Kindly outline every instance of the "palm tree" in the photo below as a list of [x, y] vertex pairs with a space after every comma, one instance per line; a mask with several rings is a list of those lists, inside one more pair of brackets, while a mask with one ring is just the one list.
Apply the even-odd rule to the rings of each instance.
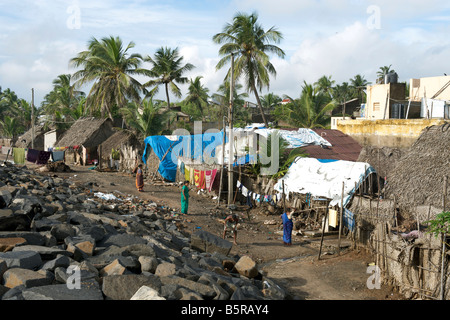
[[352, 97], [352, 92], [348, 82], [344, 82], [340, 85], [336, 85], [336, 86], [333, 91], [335, 100], [340, 104], [342, 104], [342, 111], [343, 119], [345, 119], [345, 112], [346, 104]]
[[75, 85], [71, 83], [72, 76], [69, 74], [62, 74], [53, 80], [53, 90], [44, 97], [44, 100], [41, 105], [42, 112], [49, 116], [47, 119], [47, 124], [54, 124], [59, 128], [65, 128], [69, 125], [62, 122], [72, 121], [78, 119], [72, 115], [78, 113], [77, 109], [82, 108], [84, 109], [84, 106], [80, 106], [80, 102], [85, 103], [86, 101], [84, 92], [76, 90]]
[[163, 113], [161, 104], [157, 104], [150, 98], [144, 98], [140, 104], [133, 102], [126, 107], [120, 109], [121, 112], [128, 126], [133, 129], [144, 138], [148, 136], [160, 134], [164, 129], [170, 113], [167, 112]]
[[[217, 115], [216, 119], [221, 123], [224, 116], [227, 116], [229, 107], [230, 95], [230, 84], [228, 81], [224, 81], [219, 87], [216, 93], [212, 94], [211, 99], [212, 97], [211, 103], [219, 107], [215, 115]], [[239, 93], [242, 89], [243, 86], [240, 84], [235, 84], [233, 92], [233, 114], [234, 112], [233, 121], [233, 126], [237, 122], [246, 120], [246, 115], [243, 109], [243, 105], [245, 104], [245, 99], [248, 98], [248, 94], [244, 92], [243, 93]]]
[[317, 127], [324, 128], [329, 125], [330, 116], [327, 114], [337, 106], [334, 100], [330, 100], [328, 96], [322, 92], [320, 92], [318, 88], [304, 82], [300, 99], [293, 99], [287, 96], [292, 102], [287, 105], [289, 112], [289, 122], [293, 125], [304, 128], [315, 128]]
[[5, 136], [14, 140], [23, 129], [20, 124], [17, 118], [13, 117], [5, 116], [3, 120], [0, 120], [0, 126], [2, 129], [2, 131]]
[[188, 78], [182, 75], [186, 72], [191, 70], [196, 67], [189, 63], [183, 65], [183, 57], [179, 56], [178, 48], [173, 49], [161, 47], [156, 52], [153, 58], [149, 56], [145, 57], [145, 61], [150, 62], [152, 66], [149, 73], [150, 77], [157, 79], [151, 80], [144, 84], [145, 88], [150, 87], [154, 88], [146, 95], [153, 97], [159, 90], [160, 85], [164, 85], [167, 101], [167, 107], [170, 109], [169, 89], [175, 96], [179, 98], [182, 96], [181, 91], [177, 84], [184, 84], [188, 82]]
[[77, 86], [81, 86], [93, 82], [94, 83], [87, 97], [87, 103], [91, 109], [100, 108], [102, 118], [107, 113], [109, 118], [113, 118], [112, 112], [114, 108], [125, 107], [128, 99], [137, 102], [141, 100], [140, 94], [143, 86], [133, 77], [139, 75], [149, 75], [148, 70], [140, 68], [143, 61], [142, 55], [136, 54], [129, 54], [129, 50], [136, 45], [131, 41], [125, 48], [120, 37], [112, 37], [100, 39], [100, 41], [93, 37], [88, 44], [88, 50], [80, 52], [77, 56], [70, 61], [74, 67], [82, 67], [82, 69], [74, 73], [73, 77], [76, 81]]
[[[253, 92], [254, 94], [264, 122], [267, 128], [268, 124], [266, 119], [258, 93], [264, 87], [269, 87], [270, 80], [269, 75], [276, 76], [276, 71], [273, 65], [270, 63], [268, 53], [275, 54], [283, 59], [285, 55], [284, 51], [272, 43], [279, 43], [282, 38], [282, 34], [273, 27], [265, 31], [258, 22], [258, 16], [255, 12], [250, 15], [242, 13], [237, 13], [233, 19], [233, 24], [227, 23], [222, 32], [213, 36], [213, 41], [218, 44], [222, 44], [219, 50], [219, 55], [223, 57], [216, 66], [217, 70], [222, 68], [231, 61], [232, 57], [236, 59], [234, 66], [234, 80], [244, 77], [247, 92]], [[231, 67], [226, 77], [229, 81], [231, 77]]]
[[391, 68], [392, 65], [388, 65], [390, 66], [384, 66], [380, 67], [378, 72], [377, 73], [377, 78], [379, 83], [384, 83], [384, 78], [386, 74], [390, 73], [394, 73], [396, 71], [392, 69]]
[[200, 81], [202, 77], [198, 75], [194, 80], [190, 78], [190, 83], [188, 89], [188, 95], [185, 100], [185, 102], [193, 105], [200, 111], [203, 121], [204, 117], [204, 110], [208, 105], [208, 100], [209, 96], [208, 95], [209, 89], [203, 86]]
[[364, 78], [365, 77], [358, 74], [351, 79], [350, 80], [350, 85], [353, 92], [353, 96], [359, 98], [360, 102], [364, 102], [365, 100], [364, 89], [371, 83]]
[[330, 78], [332, 77], [331, 75], [327, 77], [325, 75], [320, 78], [314, 83], [314, 87], [316, 87], [318, 91], [319, 92], [329, 96], [331, 98], [332, 98], [333, 88], [335, 81]]
[[261, 97], [261, 101], [263, 108], [270, 109], [278, 105], [282, 100], [282, 98], [277, 95], [273, 93], [269, 93]]

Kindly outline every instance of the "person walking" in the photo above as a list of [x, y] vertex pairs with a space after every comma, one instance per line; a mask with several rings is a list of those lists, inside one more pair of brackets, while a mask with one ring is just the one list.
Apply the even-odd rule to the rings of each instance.
[[189, 198], [189, 181], [187, 180], [185, 180], [181, 191], [181, 213], [184, 214], [188, 214]]
[[292, 235], [293, 225], [292, 216], [295, 210], [291, 208], [290, 212], [285, 212], [281, 215], [283, 226], [283, 242], [285, 246], [291, 246], [292, 244]]
[[225, 239], [226, 233], [228, 231], [229, 231], [233, 234], [234, 244], [237, 245], [237, 225], [239, 221], [239, 219], [236, 214], [231, 214], [233, 215], [229, 215], [224, 221], [224, 224], [223, 239]]
[[139, 192], [143, 192], [144, 184], [144, 179], [143, 175], [142, 164], [138, 164], [135, 170], [136, 172], [136, 188], [137, 188]]

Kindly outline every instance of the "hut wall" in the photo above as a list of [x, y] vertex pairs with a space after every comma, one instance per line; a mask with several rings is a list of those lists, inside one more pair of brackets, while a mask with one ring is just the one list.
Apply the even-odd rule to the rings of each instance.
[[[377, 199], [355, 196], [348, 210], [354, 213], [356, 227], [353, 233], [349, 233], [356, 247], [365, 249], [372, 253], [375, 265], [379, 269], [382, 283], [387, 283], [397, 286], [400, 292], [407, 298], [440, 299], [440, 272], [442, 249], [441, 238], [427, 233], [423, 229], [423, 222], [434, 218], [435, 214], [439, 212], [436, 208], [419, 206], [413, 215], [417, 218], [411, 221], [403, 217], [408, 215], [402, 214], [396, 201], [387, 199]], [[444, 299], [450, 299], [450, 281], [448, 275], [448, 255], [445, 255], [445, 270]]]
[[136, 165], [135, 163], [137, 157], [138, 161], [142, 160], [141, 159], [141, 155], [137, 149], [132, 146], [128, 144], [125, 144], [120, 147], [120, 162], [119, 171], [126, 172], [132, 172]]

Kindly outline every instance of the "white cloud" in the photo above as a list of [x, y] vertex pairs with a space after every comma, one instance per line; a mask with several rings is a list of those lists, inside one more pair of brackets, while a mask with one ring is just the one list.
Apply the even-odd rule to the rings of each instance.
[[[161, 46], [178, 47], [186, 62], [193, 63], [197, 67], [186, 76], [190, 77], [203, 76], [202, 82], [214, 93], [223, 81], [227, 67], [216, 72], [219, 47], [212, 42], [212, 36], [221, 31], [225, 23], [230, 22], [237, 11], [258, 11], [261, 25], [266, 29], [275, 25], [285, 36], [279, 45], [286, 53], [286, 59], [273, 58], [272, 62], [277, 69], [277, 77], [271, 79], [270, 92], [298, 96], [303, 81], [314, 82], [323, 75], [330, 75], [338, 82], [347, 81], [357, 74], [364, 75], [367, 80], [374, 82], [376, 73], [380, 66], [391, 65], [398, 72], [401, 82], [413, 77], [440, 75], [450, 72], [449, 56], [450, 46], [448, 20], [450, 3], [440, 0], [419, 1], [365, 0], [241, 0], [188, 2], [170, 1], [114, 1], [86, 0], [58, 1], [42, 0], [37, 2], [4, 0], [0, 4], [0, 26], [2, 30], [0, 37], [0, 85], [4, 88], [10, 88], [25, 98], [29, 97], [31, 88], [36, 88], [37, 99], [41, 98], [52, 89], [52, 82], [59, 74], [75, 72], [69, 66], [69, 59], [86, 48], [87, 43], [91, 37], [119, 36], [125, 44], [131, 41], [136, 43], [133, 53], [153, 55], [156, 49]], [[372, 4], [380, 9], [380, 29], [368, 29], [367, 22], [373, 12], [366, 12]], [[70, 6], [78, 6], [80, 10], [80, 28], [69, 29], [67, 23], [74, 11], [68, 12]]]

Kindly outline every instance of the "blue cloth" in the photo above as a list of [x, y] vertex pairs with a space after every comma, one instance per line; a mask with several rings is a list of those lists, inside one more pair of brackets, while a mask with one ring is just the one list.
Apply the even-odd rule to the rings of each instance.
[[[210, 133], [188, 136], [177, 136], [176, 140], [173, 141], [164, 136], [150, 136], [144, 139], [145, 149], [142, 157], [143, 163], [147, 163], [147, 159], [152, 149], [161, 161], [159, 166], [158, 171], [164, 179], [172, 182], [176, 180], [177, 162], [177, 158], [181, 156], [190, 158], [196, 160], [205, 160], [205, 155], [213, 157], [215, 156], [215, 147], [222, 144], [223, 138], [223, 132], [216, 133]], [[168, 150], [169, 151], [164, 159], [162, 159]]]
[[343, 221], [343, 225], [349, 229], [352, 233], [354, 231], [355, 223], [354, 214], [350, 211], [348, 209], [344, 208]]
[[59, 161], [64, 161], [64, 159], [65, 151], [53, 151], [52, 154], [52, 158], [54, 162]]
[[290, 244], [292, 239], [291, 238], [293, 226], [293, 224], [292, 220], [288, 218], [287, 213], [283, 213], [282, 217], [283, 227], [283, 242], [286, 244]]

